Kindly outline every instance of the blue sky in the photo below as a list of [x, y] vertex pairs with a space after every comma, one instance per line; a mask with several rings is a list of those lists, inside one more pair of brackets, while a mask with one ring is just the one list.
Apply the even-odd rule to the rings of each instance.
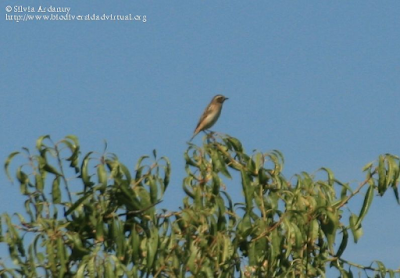
[[[323, 166], [331, 169], [341, 181], [352, 181], [353, 188], [363, 179], [361, 168], [384, 152], [400, 155], [398, 146], [400, 131], [398, 127], [400, 95], [400, 1], [153, 1], [149, 0], [121, 1], [31, 1], [4, 1], [0, 13], [0, 28], [4, 37], [0, 46], [0, 130], [0, 158], [5, 159], [8, 154], [24, 146], [33, 148], [36, 138], [49, 133], [55, 141], [71, 133], [79, 137], [84, 152], [103, 149], [103, 141], [107, 140], [110, 151], [115, 153], [132, 170], [139, 156], [151, 153], [153, 149], [170, 158], [173, 166], [171, 183], [161, 207], [175, 208], [177, 196], [182, 198], [181, 182], [184, 175], [183, 153], [202, 112], [213, 96], [220, 93], [228, 97], [221, 117], [213, 130], [231, 135], [240, 139], [249, 153], [254, 149], [265, 151], [277, 149], [284, 153], [286, 161], [284, 173], [289, 177], [300, 171], [313, 172]], [[376, 198], [364, 224], [364, 235], [358, 244], [349, 246], [343, 257], [364, 264], [378, 258], [391, 268], [399, 268], [400, 240], [398, 236], [400, 207], [396, 203], [392, 192], [381, 198]], [[18, 22], [5, 20], [6, 5], [69, 7], [71, 15], [114, 14], [146, 15], [146, 21], [36, 21]], [[19, 189], [9, 184], [4, 173], [0, 172], [0, 178], [4, 194], [0, 194], [0, 212], [18, 210]], [[227, 182], [227, 192], [241, 198], [241, 187], [236, 180]], [[200, 143], [200, 135], [193, 142]]]

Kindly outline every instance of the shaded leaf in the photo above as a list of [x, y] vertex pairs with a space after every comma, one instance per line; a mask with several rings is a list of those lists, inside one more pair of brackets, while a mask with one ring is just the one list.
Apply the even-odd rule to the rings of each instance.
[[339, 247], [337, 252], [336, 253], [335, 257], [341, 257], [341, 256], [346, 248], [347, 247], [348, 239], [348, 233], [347, 229], [343, 227], [342, 230], [342, 234], [343, 234], [341, 243]]
[[54, 204], [59, 204], [61, 201], [61, 191], [59, 186], [60, 184], [60, 177], [58, 176], [53, 180], [52, 187], [52, 199]]
[[362, 207], [357, 221], [355, 225], [358, 227], [360, 226], [362, 221], [367, 213], [371, 205], [374, 195], [374, 186], [372, 185], [370, 185], [366, 193]]
[[12, 182], [13, 182], [13, 180], [10, 175], [9, 170], [9, 165], [14, 157], [19, 154], [21, 153], [19, 152], [14, 152], [10, 154], [7, 158], [4, 165], [5, 171], [8, 179]]

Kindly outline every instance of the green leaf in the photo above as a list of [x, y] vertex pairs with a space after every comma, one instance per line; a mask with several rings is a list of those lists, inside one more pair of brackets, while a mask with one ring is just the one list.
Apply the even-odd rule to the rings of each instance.
[[[95, 230], [95, 237], [97, 242], [103, 242], [105, 240], [104, 237], [104, 222], [100, 219], [95, 219], [96, 222], [92, 222], [91, 224], [96, 227]], [[114, 237], [111, 237], [115, 240], [116, 235], [114, 233]], [[113, 219], [112, 222], [113, 224], [115, 221], [115, 219]]]
[[186, 264], [188, 268], [192, 273], [196, 273], [196, 267], [195, 260], [197, 256], [199, 250], [198, 249], [194, 242], [192, 240], [190, 247], [190, 254]]
[[357, 226], [356, 223], [358, 219], [357, 215], [353, 214], [352, 213], [349, 219], [350, 226], [353, 236], [354, 241], [356, 244], [363, 234], [362, 226], [361, 225]]
[[249, 254], [248, 252], [249, 264], [250, 266], [254, 266], [257, 265], [257, 256], [256, 243], [255, 241], [251, 241], [249, 245]]
[[149, 156], [141, 156], [138, 160], [138, 161], [135, 167], [135, 170], [139, 170], [137, 169], [141, 168], [141, 164], [143, 161], [144, 160], [149, 158]]
[[335, 256], [339, 258], [343, 253], [347, 246], [348, 240], [348, 232], [346, 228], [344, 227], [342, 227], [342, 233], [343, 235], [341, 243]]
[[57, 240], [57, 257], [60, 263], [59, 266], [59, 274], [62, 278], [67, 271], [67, 267], [68, 260], [65, 255], [65, 246], [63, 241], [61, 237], [58, 237]]
[[163, 183], [164, 183], [164, 192], [169, 184], [171, 172], [171, 164], [168, 158], [164, 157], [161, 157], [161, 159], [165, 161], [166, 165], [164, 167], [165, 175]]
[[258, 152], [252, 157], [254, 157], [256, 172], [258, 173], [259, 170], [263, 169], [263, 167], [265, 160], [263, 153], [259, 152]]
[[386, 179], [386, 175], [385, 160], [383, 155], [379, 156], [378, 171], [378, 191], [382, 196], [385, 191], [386, 191], [387, 187]]
[[398, 204], [400, 204], [399, 193], [398, 188], [399, 187], [395, 186], [393, 188], [392, 186], [394, 193], [395, 197]]
[[116, 165], [118, 165], [125, 177], [128, 185], [131, 183], [131, 176], [130, 172], [126, 166], [122, 163], [118, 161], [117, 160], [118, 164]]
[[84, 184], [85, 188], [85, 191], [88, 187], [89, 189], [93, 184], [90, 180], [90, 178], [88, 169], [90, 158], [91, 160], [90, 155], [94, 152], [90, 152], [86, 154], [82, 162], [81, 171], [81, 178]]
[[104, 164], [100, 164], [98, 165], [97, 166], [97, 171], [98, 181], [100, 185], [101, 191], [102, 189], [103, 193], [107, 186], [107, 172], [106, 172]]
[[350, 188], [349, 183], [342, 183], [338, 181], [336, 181], [341, 187], [342, 185], [341, 196], [340, 194], [341, 199], [340, 200], [340, 204], [346, 197], [347, 199], [347, 191], [351, 193], [353, 193], [353, 190]]
[[193, 178], [191, 177], [187, 177], [183, 180], [182, 187], [183, 189], [186, 194], [187, 195], [191, 198], [194, 199], [194, 192], [188, 187], [191, 187], [191, 180], [193, 180]]
[[150, 199], [151, 203], [153, 203], [157, 202], [158, 198], [158, 188], [156, 182], [152, 176], [149, 176], [148, 179], [147, 179], [150, 190]]
[[53, 180], [52, 187], [52, 196], [53, 204], [57, 204], [61, 203], [61, 191], [59, 186], [60, 184], [60, 177], [58, 176]]
[[236, 152], [243, 152], [243, 148], [241, 142], [237, 139], [233, 137], [230, 137], [226, 138], [232, 145], [234, 148]]
[[74, 203], [73, 204], [65, 213], [65, 216], [69, 215], [72, 212], [76, 209], [90, 197], [92, 196], [93, 192], [89, 191], [90, 192], [87, 192], [84, 196], [79, 199]]
[[41, 175], [38, 173], [36, 173], [35, 176], [35, 185], [36, 189], [40, 192], [43, 192], [44, 186], [44, 182]]
[[22, 166], [18, 167], [16, 175], [18, 182], [19, 180], [20, 185], [20, 189], [22, 194], [24, 195], [28, 195], [29, 193], [27, 185], [29, 184], [29, 179], [28, 175], [24, 172], [22, 170]]
[[363, 204], [361, 209], [360, 214], [356, 223], [356, 227], [360, 226], [362, 221], [367, 213], [371, 205], [374, 195], [374, 186], [372, 185], [370, 185], [366, 193]]
[[241, 171], [242, 181], [242, 186], [245, 197], [246, 207], [246, 211], [250, 211], [251, 210], [253, 206], [253, 201], [252, 203], [253, 197], [252, 199], [254, 189], [253, 188], [251, 184], [251, 179], [249, 175], [242, 169]]
[[381, 261], [375, 260], [374, 262], [376, 263], [380, 272], [381, 276], [382, 277], [386, 277], [386, 271], [387, 271], [385, 266], [384, 265]]
[[112, 266], [111, 262], [107, 260], [105, 263], [104, 267], [105, 269], [105, 277], [114, 277], [113, 267]]
[[372, 170], [371, 169], [374, 163], [374, 161], [371, 162], [365, 165], [362, 169], [363, 173], [364, 172], [368, 170]]
[[389, 170], [387, 176], [389, 176], [388, 186], [389, 185], [392, 187], [396, 187], [399, 180], [400, 171], [398, 162], [399, 160], [399, 158], [395, 156], [388, 154], [385, 156], [387, 157], [388, 165]]
[[298, 249], [302, 248], [303, 240], [302, 234], [299, 228], [296, 224], [292, 223], [290, 223], [291, 231], [291, 235], [293, 236], [294, 240], [294, 246]]
[[218, 195], [220, 192], [221, 180], [219, 176], [214, 172], [211, 173], [212, 177], [212, 191], [215, 196], [219, 196]]
[[259, 184], [262, 185], [267, 185], [269, 180], [269, 176], [267, 174], [266, 170], [263, 168], [261, 168], [258, 172], [258, 176]]
[[253, 175], [255, 175], [257, 173], [258, 169], [256, 169], [256, 164], [254, 160], [252, 160], [254, 159], [250, 157], [248, 161], [247, 162], [247, 170]]
[[131, 233], [131, 241], [132, 253], [133, 263], [135, 264], [139, 262], [140, 256], [140, 241], [141, 241], [138, 233], [137, 230], [138, 229], [137, 224], [133, 224], [132, 226]]
[[285, 160], [284, 159], [283, 153], [278, 150], [273, 150], [272, 153], [279, 159], [280, 163], [280, 164], [284, 164]]
[[[45, 136], [41, 136], [37, 139], [36, 143], [36, 147], [39, 151], [43, 145], [42, 142], [45, 139], [50, 139], [50, 136], [48, 135], [43, 135]], [[45, 147], [47, 147], [46, 145]]]
[[217, 150], [213, 149], [210, 148], [209, 152], [211, 157], [214, 170], [214, 171], [219, 172], [220, 172], [225, 176], [231, 179], [231, 177], [226, 167], [225, 162], [221, 155]]
[[70, 139], [78, 148], [79, 146], [79, 140], [77, 136], [73, 135], [68, 135], [64, 138]]
[[154, 226], [151, 230], [150, 235], [147, 242], [147, 267], [150, 268], [152, 267], [156, 258], [157, 250], [158, 242], [159, 244], [158, 229], [155, 227]]
[[186, 162], [186, 164], [192, 166], [197, 167], [198, 165], [189, 155], [188, 151], [185, 151], [184, 156], [184, 158]]
[[84, 273], [87, 266], [87, 260], [80, 262], [78, 270], [76, 274], [76, 277], [79, 278], [83, 278], [85, 277]]
[[320, 231], [318, 230], [320, 229], [317, 219], [316, 221], [315, 219], [310, 222], [309, 231], [308, 241], [310, 242], [314, 242], [318, 237]]
[[62, 176], [62, 174], [57, 171], [57, 169], [50, 165], [46, 163], [43, 168], [46, 171], [57, 176]]
[[321, 222], [321, 227], [327, 239], [329, 248], [332, 253], [333, 251], [333, 247], [335, 240], [336, 235], [336, 231], [338, 227], [338, 219], [336, 214], [328, 210], [326, 212], [326, 219], [322, 224]]
[[19, 152], [14, 152], [10, 154], [7, 158], [4, 165], [5, 171], [8, 178], [12, 183], [13, 181], [13, 180], [10, 175], [9, 170], [9, 165], [14, 157], [19, 154], [21, 153]]
[[79, 173], [79, 155], [80, 151], [79, 141], [77, 137], [73, 135], [69, 135], [65, 137], [73, 142], [71, 143], [70, 141], [66, 140], [64, 140], [60, 141], [64, 143], [67, 145], [71, 152], [73, 154], [65, 160], [70, 161], [70, 167], [72, 167], [75, 169], [75, 173]]
[[334, 186], [333, 185], [335, 181], [333, 172], [329, 169], [325, 167], [323, 167], [318, 170], [322, 170], [325, 171], [328, 175], [328, 183], [330, 186]]

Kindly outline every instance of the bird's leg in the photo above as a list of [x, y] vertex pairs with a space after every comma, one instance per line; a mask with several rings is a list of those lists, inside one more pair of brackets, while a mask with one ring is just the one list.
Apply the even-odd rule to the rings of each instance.
[[207, 135], [207, 139], [211, 139], [215, 141], [216, 140], [214, 136], [215, 132], [210, 130], [209, 129], [209, 133]]
[[201, 131], [205, 134], [206, 134], [206, 139], [208, 142], [209, 138], [209, 132], [208, 134], [205, 130]]

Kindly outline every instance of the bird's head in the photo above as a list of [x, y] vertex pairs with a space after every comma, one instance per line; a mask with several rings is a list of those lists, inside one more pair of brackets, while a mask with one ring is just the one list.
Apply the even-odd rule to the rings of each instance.
[[221, 103], [222, 104], [225, 100], [229, 99], [228, 98], [222, 95], [217, 95], [213, 98], [213, 102]]

